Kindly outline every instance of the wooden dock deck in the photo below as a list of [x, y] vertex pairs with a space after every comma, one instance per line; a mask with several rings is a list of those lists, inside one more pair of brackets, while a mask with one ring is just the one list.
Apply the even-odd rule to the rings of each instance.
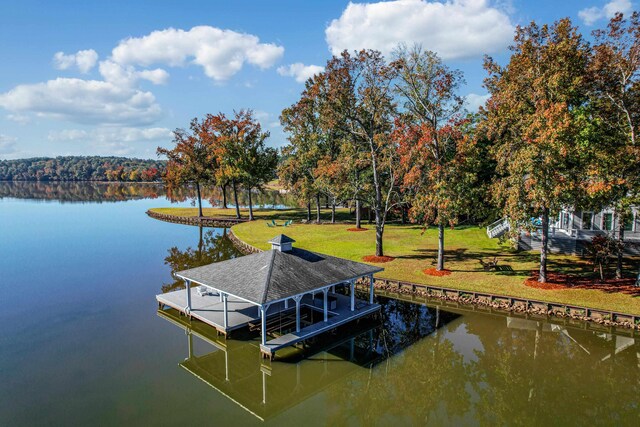
[[300, 332], [292, 332], [267, 341], [266, 344], [260, 346], [261, 353], [266, 357], [273, 358], [277, 350], [294, 345], [300, 342], [323, 333], [359, 318], [367, 316], [380, 310], [380, 305], [364, 303], [358, 304], [353, 312], [350, 309], [349, 297], [338, 294], [334, 296], [338, 299], [336, 309], [330, 311], [331, 315], [326, 322], [321, 321], [300, 329]]
[[[233, 297], [228, 297], [228, 325], [225, 329], [224, 322], [223, 304], [220, 300], [218, 295], [198, 295], [194, 287], [191, 293], [191, 309], [188, 315], [212, 326], [216, 328], [218, 332], [226, 334], [233, 330], [245, 327], [249, 322], [258, 321], [260, 319], [258, 306]], [[186, 293], [184, 289], [179, 290], [155, 296], [158, 303], [171, 307], [183, 313], [187, 304], [187, 300]]]

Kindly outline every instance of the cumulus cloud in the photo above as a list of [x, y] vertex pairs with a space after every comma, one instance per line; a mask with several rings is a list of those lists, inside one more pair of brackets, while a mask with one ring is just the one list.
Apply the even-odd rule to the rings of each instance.
[[469, 111], [473, 112], [477, 112], [482, 105], [483, 107], [491, 95], [487, 94], [479, 95], [481, 94], [469, 93], [465, 98], [465, 106]]
[[10, 111], [20, 113], [31, 112], [41, 116], [55, 118], [83, 124], [101, 124], [108, 123], [112, 124], [143, 125], [151, 123], [160, 118], [161, 110], [152, 93], [126, 87], [122, 87], [106, 81], [86, 80], [71, 78], [59, 78], [42, 83], [20, 85], [5, 93], [0, 95], [0, 106]]
[[339, 18], [332, 21], [325, 31], [326, 40], [333, 54], [339, 54], [343, 49], [356, 50], [364, 48], [376, 49], [388, 56], [401, 42], [410, 45], [416, 43], [421, 44], [424, 48], [436, 52], [444, 59], [456, 59], [478, 57], [484, 54], [499, 52], [507, 47], [513, 36], [514, 28], [508, 15], [500, 8], [490, 6], [487, 0], [450, 0], [443, 2], [420, 0], [396, 0], [367, 4], [349, 3]]
[[92, 49], [78, 51], [74, 54], [68, 54], [68, 55], [61, 51], [54, 54], [53, 61], [56, 68], [61, 70], [65, 70], [75, 66], [82, 73], [88, 73], [96, 64], [98, 59], [98, 55], [96, 51]]
[[157, 85], [165, 84], [168, 81], [169, 75], [165, 70], [159, 68], [151, 70], [137, 70], [132, 66], [123, 66], [111, 60], [100, 61], [99, 70], [101, 75], [105, 81], [110, 82], [118, 86], [134, 86], [140, 79], [147, 80]]
[[316, 65], [305, 65], [302, 63], [294, 63], [286, 66], [282, 66], [277, 69], [278, 74], [282, 76], [287, 76], [294, 77], [295, 81], [301, 84], [314, 75], [324, 71], [324, 67]]
[[240, 71], [245, 63], [251, 64], [263, 69], [273, 66], [275, 62], [281, 58], [284, 52], [284, 47], [270, 43], [260, 43], [259, 38], [254, 35], [216, 28], [209, 26], [197, 26], [187, 31], [173, 28], [153, 32], [143, 37], [124, 39], [112, 51], [112, 60], [117, 63], [123, 65], [149, 66], [153, 64], [165, 64], [172, 67], [183, 66], [192, 63], [201, 66], [207, 76], [217, 81], [224, 81]]
[[583, 9], [578, 12], [579, 16], [586, 25], [590, 25], [603, 18], [612, 18], [618, 11], [626, 14], [632, 12], [632, 5], [630, 0], [612, 0], [601, 7], [591, 7]]

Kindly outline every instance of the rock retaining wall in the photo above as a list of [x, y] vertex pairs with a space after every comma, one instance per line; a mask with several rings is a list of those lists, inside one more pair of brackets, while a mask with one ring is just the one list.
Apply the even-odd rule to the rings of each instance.
[[163, 214], [148, 210], [146, 213], [149, 217], [168, 222], [190, 225], [209, 227], [225, 228], [229, 228], [236, 224], [248, 221], [248, 219], [242, 218], [241, 219], [233, 218], [197, 217], [191, 217]]

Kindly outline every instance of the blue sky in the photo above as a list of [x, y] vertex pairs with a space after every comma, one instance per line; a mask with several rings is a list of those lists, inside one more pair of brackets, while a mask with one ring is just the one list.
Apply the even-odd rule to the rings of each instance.
[[468, 95], [470, 109], [484, 100], [482, 57], [487, 52], [504, 63], [515, 26], [531, 22], [548, 23], [568, 15], [587, 37], [594, 28], [602, 27], [615, 11], [630, 12], [635, 5], [629, 0], [511, 0], [451, 0], [447, 1], [403, 0], [382, 2], [312, 1], [113, 1], [0, 1], [0, 159], [64, 155], [117, 155], [154, 158], [157, 145], [170, 146], [172, 129], [187, 126], [191, 118], [219, 112], [231, 113], [235, 109], [252, 108], [265, 128], [271, 132], [269, 144], [278, 148], [287, 142], [277, 121], [280, 111], [297, 100], [306, 77], [321, 69], [332, 54], [346, 48], [376, 48], [386, 53], [399, 42], [421, 43], [425, 49], [436, 50], [451, 67], [462, 69], [467, 83], [461, 94]]

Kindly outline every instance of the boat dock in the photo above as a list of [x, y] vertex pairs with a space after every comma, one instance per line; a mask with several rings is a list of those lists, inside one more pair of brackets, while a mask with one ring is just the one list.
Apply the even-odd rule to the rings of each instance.
[[[383, 270], [378, 267], [291, 247], [294, 240], [281, 234], [269, 242], [273, 245], [271, 250], [179, 272], [175, 276], [185, 281], [185, 288], [156, 296], [160, 308], [170, 307], [191, 318], [196, 319], [213, 327], [221, 334], [228, 335], [233, 331], [245, 328], [251, 331], [260, 331], [261, 339], [260, 349], [263, 356], [272, 360], [278, 350], [298, 343], [379, 311], [381, 306], [374, 303], [373, 274]], [[369, 278], [368, 300], [356, 299], [355, 282], [361, 278]]]

